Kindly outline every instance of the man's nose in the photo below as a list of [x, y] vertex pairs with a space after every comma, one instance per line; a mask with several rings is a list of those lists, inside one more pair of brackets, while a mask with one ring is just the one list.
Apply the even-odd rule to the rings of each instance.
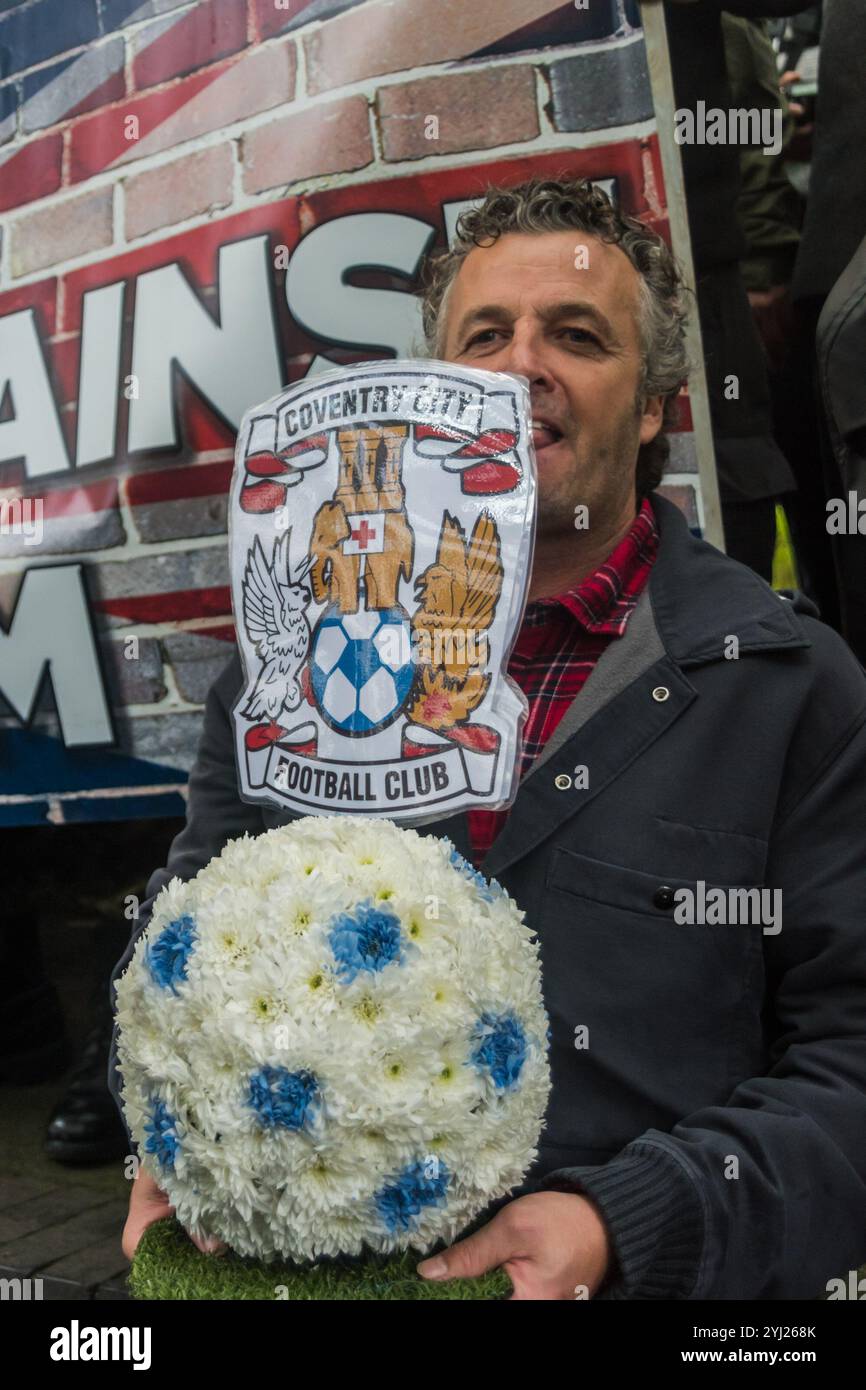
[[553, 385], [552, 369], [549, 361], [548, 346], [541, 331], [534, 327], [518, 323], [514, 327], [510, 338], [504, 346], [497, 369], [526, 377], [532, 384]]

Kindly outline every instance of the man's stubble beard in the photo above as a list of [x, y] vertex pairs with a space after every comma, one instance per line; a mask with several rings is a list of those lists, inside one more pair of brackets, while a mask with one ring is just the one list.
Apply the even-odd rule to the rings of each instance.
[[[544, 496], [543, 469], [539, 469], [537, 526], [536, 533], [537, 540], [557, 538], [570, 534], [577, 540], [614, 529], [634, 483], [639, 443], [635, 443], [635, 424], [642, 409], [642, 402], [637, 402], [634, 413], [622, 417], [613, 435], [603, 442], [601, 457], [590, 471], [593, 485], [592, 490], [580, 487], [579, 478], [582, 471], [579, 456], [579, 435], [574, 444], [575, 458], [573, 468], [567, 477], [563, 478], [550, 496]], [[576, 525], [580, 505], [587, 508], [586, 526]], [[615, 490], [603, 483], [604, 476], [617, 477], [619, 484]]]

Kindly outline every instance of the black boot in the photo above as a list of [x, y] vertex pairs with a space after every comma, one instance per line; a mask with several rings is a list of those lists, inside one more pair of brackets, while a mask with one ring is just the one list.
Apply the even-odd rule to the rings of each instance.
[[95, 1166], [120, 1159], [128, 1152], [128, 1140], [118, 1111], [107, 1085], [107, 1066], [113, 1023], [105, 986], [105, 1000], [98, 1003], [94, 1025], [87, 1037], [81, 1058], [71, 1074], [70, 1085], [55, 1107], [48, 1125], [45, 1148], [51, 1158], [62, 1164]]

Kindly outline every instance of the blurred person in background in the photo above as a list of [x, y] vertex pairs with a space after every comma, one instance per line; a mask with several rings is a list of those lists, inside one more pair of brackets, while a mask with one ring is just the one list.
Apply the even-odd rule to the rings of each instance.
[[[790, 393], [784, 386], [793, 337], [793, 316], [789, 288], [798, 247], [803, 205], [787, 174], [786, 153], [794, 128], [794, 120], [782, 90], [766, 21], [725, 14], [722, 20], [726, 64], [734, 108], [771, 112], [783, 135], [778, 153], [755, 144], [741, 147], [739, 156], [741, 183], [736, 212], [747, 246], [739, 268], [766, 361], [774, 436], [802, 487], [795, 459], [803, 435], [779, 427], [789, 419]], [[776, 530], [788, 520], [797, 536], [799, 568], [791, 555], [788, 560], [795, 573], [788, 582], [801, 586], [814, 599], [819, 600], [805, 557], [800, 510], [801, 491], [786, 493], [777, 503]], [[827, 537], [817, 518], [818, 541]], [[793, 404], [797, 414], [804, 393]], [[814, 510], [807, 509], [806, 525]]]
[[[775, 544], [777, 499], [796, 488], [795, 476], [774, 435], [766, 362], [741, 274], [741, 263], [749, 250], [738, 217], [741, 148], [735, 144], [682, 144], [681, 151], [717, 469], [727, 552], [770, 581]], [[731, 0], [724, 5], [715, 0], [666, 0], [665, 7], [676, 106], [694, 111], [701, 100], [709, 108], [731, 109], [734, 104], [727, 70], [722, 25], [723, 10], [748, 19], [791, 16], [807, 8], [806, 0]], [[726, 390], [726, 378], [737, 376], [737, 396]]]
[[[866, 54], [866, 7], [861, 0], [824, 0], [813, 155], [807, 206], [791, 292], [808, 342], [813, 346], [823, 309], [845, 275], [844, 300], [837, 309], [847, 314], [844, 368], [828, 378], [820, 340], [809, 359], [820, 422], [819, 447], [813, 462], [816, 490], [823, 488], [825, 526], [827, 501], [846, 498], [849, 490], [866, 497], [861, 470], [849, 466], [852, 459], [866, 457], [863, 439], [866, 429], [866, 331], [859, 305], [866, 290], [866, 161], [862, 141], [866, 125], [866, 84], [863, 73]], [[829, 535], [840, 594], [841, 629], [861, 662], [866, 662], [866, 536], [857, 532]], [[832, 439], [827, 404], [819, 376], [834, 390], [833, 411], [843, 421], [848, 440]]]

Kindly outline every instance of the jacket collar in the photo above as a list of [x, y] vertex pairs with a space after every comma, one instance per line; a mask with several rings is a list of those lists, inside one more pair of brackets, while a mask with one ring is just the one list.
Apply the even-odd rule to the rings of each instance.
[[654, 492], [651, 501], [659, 529], [660, 546], [648, 585], [658, 631], [667, 653], [682, 668], [724, 658], [732, 636], [738, 637], [738, 652], [806, 648], [811, 646], [799, 614], [818, 615], [816, 606], [800, 593], [784, 599], [747, 567], [734, 561], [708, 543], [693, 536], [678, 506]]

